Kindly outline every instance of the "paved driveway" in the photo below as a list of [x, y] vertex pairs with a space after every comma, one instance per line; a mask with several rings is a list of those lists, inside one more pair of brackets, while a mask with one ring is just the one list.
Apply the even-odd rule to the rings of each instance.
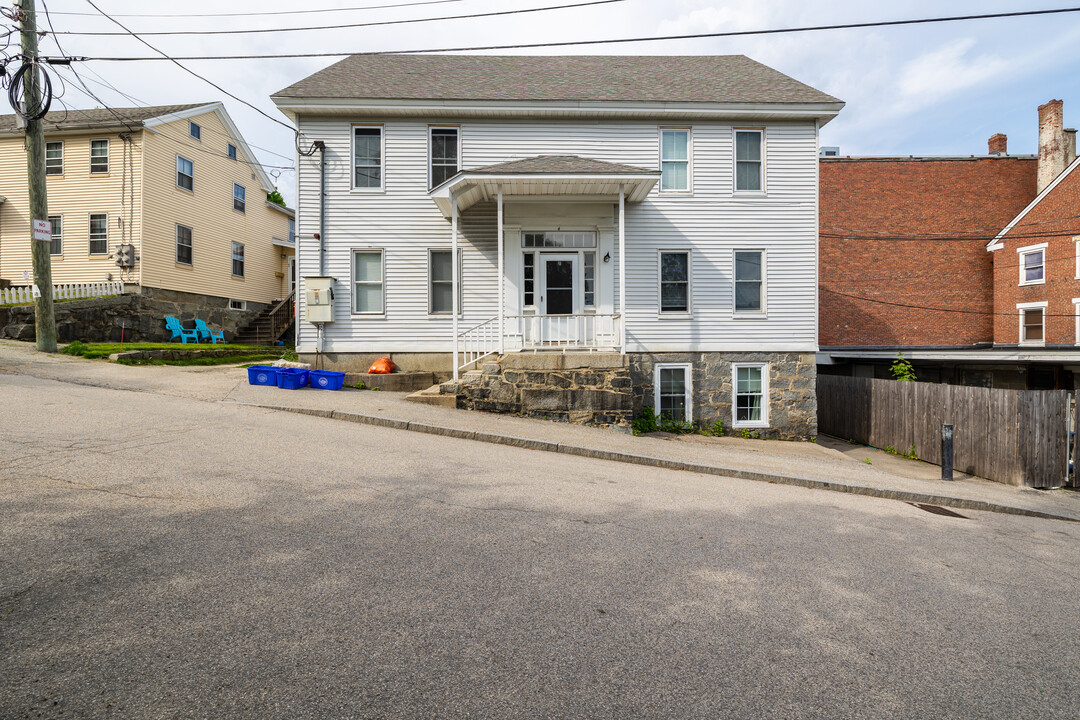
[[617, 464], [177, 397], [74, 385], [0, 372], [0, 659], [0, 717], [121, 718], [692, 718], [821, 717], [1076, 718], [1080, 713], [1080, 609], [1080, 526], [977, 512], [962, 520], [930, 514], [902, 503]]

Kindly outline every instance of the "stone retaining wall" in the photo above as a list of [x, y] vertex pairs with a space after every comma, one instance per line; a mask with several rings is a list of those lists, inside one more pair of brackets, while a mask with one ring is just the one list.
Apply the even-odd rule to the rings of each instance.
[[[203, 319], [213, 329], [222, 329], [227, 342], [267, 306], [249, 301], [246, 311], [228, 310], [228, 299], [143, 287], [142, 292], [113, 297], [62, 302], [54, 304], [58, 341], [65, 342], [80, 340], [87, 342], [118, 342], [121, 338], [121, 323], [127, 325], [123, 331], [124, 340], [135, 342], [167, 342], [172, 335], [164, 326], [164, 316], [177, 316], [185, 327], [193, 327], [194, 318]], [[0, 307], [0, 337], [28, 340], [35, 340], [34, 305]]]

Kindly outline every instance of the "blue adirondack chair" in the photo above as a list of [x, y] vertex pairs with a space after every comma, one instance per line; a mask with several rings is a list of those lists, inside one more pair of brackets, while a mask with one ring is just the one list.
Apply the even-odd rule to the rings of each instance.
[[197, 344], [198, 342], [198, 335], [196, 330], [184, 328], [176, 317], [170, 316], [166, 316], [165, 321], [167, 329], [171, 331], [172, 335], [169, 342], [172, 342], [180, 339], [183, 344], [187, 344], [189, 340]]
[[200, 342], [208, 341], [215, 345], [220, 341], [223, 345], [225, 341], [223, 331], [219, 331], [212, 330], [207, 326], [206, 322], [201, 319], [195, 319], [196, 330]]

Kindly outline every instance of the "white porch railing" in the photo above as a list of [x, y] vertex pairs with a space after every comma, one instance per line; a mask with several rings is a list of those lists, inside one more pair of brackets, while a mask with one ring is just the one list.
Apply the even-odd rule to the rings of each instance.
[[621, 315], [614, 314], [534, 315], [513, 315], [505, 316], [507, 338], [512, 340], [511, 346], [520, 344], [521, 350], [554, 350], [575, 349], [598, 350], [618, 350], [621, 342]]
[[484, 358], [499, 351], [499, 327], [498, 316], [485, 321], [460, 333], [458, 337], [458, 347], [461, 354], [461, 362], [458, 367], [459, 370], [464, 369]]
[[[67, 300], [99, 297], [124, 294], [124, 282], [114, 282], [61, 284], [53, 286], [53, 300]], [[0, 305], [33, 303], [38, 291], [36, 285], [19, 286], [0, 289]]]

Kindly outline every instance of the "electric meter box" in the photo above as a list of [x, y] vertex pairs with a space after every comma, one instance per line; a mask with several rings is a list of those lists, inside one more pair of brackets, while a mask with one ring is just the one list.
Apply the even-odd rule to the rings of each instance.
[[304, 277], [306, 316], [307, 321], [313, 323], [333, 322], [333, 291], [334, 277]]

